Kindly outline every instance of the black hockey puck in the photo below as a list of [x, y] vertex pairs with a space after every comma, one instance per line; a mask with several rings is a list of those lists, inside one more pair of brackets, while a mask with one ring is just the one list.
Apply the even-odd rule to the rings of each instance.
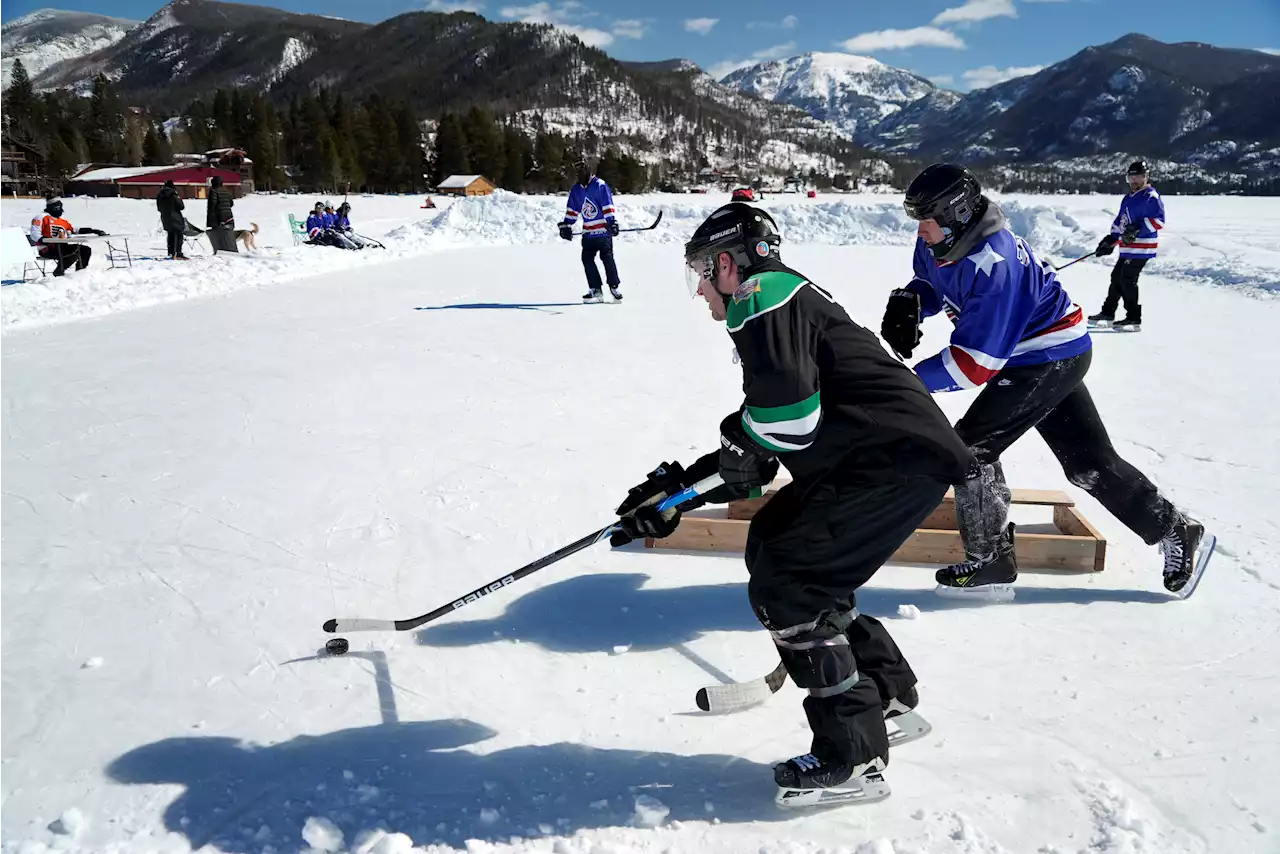
[[342, 655], [349, 651], [349, 643], [347, 639], [343, 638], [334, 638], [327, 641], [325, 645], [326, 651], [332, 655]]

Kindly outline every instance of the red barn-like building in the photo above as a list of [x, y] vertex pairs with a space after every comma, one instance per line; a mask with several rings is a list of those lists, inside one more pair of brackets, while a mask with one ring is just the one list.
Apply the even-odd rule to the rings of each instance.
[[65, 182], [64, 192], [68, 195], [154, 199], [166, 181], [172, 180], [179, 195], [186, 199], [207, 197], [209, 180], [216, 175], [221, 177], [225, 187], [237, 198], [252, 190], [252, 182], [245, 183], [241, 172], [218, 167], [187, 165], [143, 167], [91, 167], [73, 176]]

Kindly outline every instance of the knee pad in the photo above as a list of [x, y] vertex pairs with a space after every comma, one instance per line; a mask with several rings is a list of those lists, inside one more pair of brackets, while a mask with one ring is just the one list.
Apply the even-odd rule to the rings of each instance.
[[792, 679], [816, 698], [830, 697], [850, 691], [860, 678], [845, 629], [857, 616], [856, 609], [842, 614], [825, 615], [816, 622], [780, 629], [770, 629], [782, 661]]

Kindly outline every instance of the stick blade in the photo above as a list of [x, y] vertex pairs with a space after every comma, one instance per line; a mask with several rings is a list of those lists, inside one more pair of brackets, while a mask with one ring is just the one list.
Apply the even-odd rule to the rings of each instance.
[[786, 680], [787, 675], [784, 665], [780, 664], [767, 676], [745, 682], [710, 686], [700, 689], [695, 696], [695, 703], [700, 710], [714, 714], [726, 714], [750, 708], [763, 703], [779, 690]]
[[337, 618], [326, 621], [323, 627], [326, 632], [333, 633], [342, 633], [368, 631], [397, 631], [395, 620], [382, 620], [355, 618]]

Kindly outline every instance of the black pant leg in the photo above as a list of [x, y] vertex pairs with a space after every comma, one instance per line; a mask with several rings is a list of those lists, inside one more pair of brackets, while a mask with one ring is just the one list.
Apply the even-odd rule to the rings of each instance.
[[1149, 544], [1154, 544], [1172, 529], [1179, 516], [1178, 511], [1146, 476], [1118, 455], [1113, 447], [1101, 418], [1085, 385], [1081, 383], [1070, 395], [1039, 423], [1037, 429], [1060, 462], [1069, 480], [1099, 500], [1107, 510]]
[[76, 247], [75, 258], [76, 269], [81, 270], [87, 268], [92, 254], [91, 248], [87, 245], [82, 244]]
[[928, 478], [910, 478], [898, 483], [878, 485], [818, 486], [802, 492], [794, 483], [783, 488], [751, 521], [745, 558], [750, 576], [749, 595], [755, 613], [772, 635], [790, 676], [810, 693], [803, 703], [814, 736], [811, 751], [856, 763], [888, 757], [888, 741], [882, 714], [882, 706], [914, 685], [917, 678], [882, 624], [856, 613], [856, 589], [868, 580], [940, 502], [948, 484]]
[[584, 269], [590, 290], [597, 292], [602, 291], [603, 287], [599, 271], [595, 263], [595, 256], [599, 249], [600, 238], [584, 238], [582, 240], [582, 249], [581, 256]]
[[1138, 279], [1142, 270], [1146, 263], [1147, 258], [1126, 258], [1119, 261], [1115, 267], [1120, 270], [1120, 287], [1126, 318], [1130, 320], [1141, 321], [1141, 308], [1139, 297]]
[[1124, 267], [1123, 258], [1113, 267], [1111, 272], [1108, 292], [1101, 308], [1101, 313], [1113, 317], [1119, 306], [1123, 294], [1122, 273]]
[[598, 252], [605, 271], [605, 281], [609, 286], [614, 287], [619, 285], [620, 281], [614, 256], [612, 235], [601, 238], [594, 238], [602, 243]]

